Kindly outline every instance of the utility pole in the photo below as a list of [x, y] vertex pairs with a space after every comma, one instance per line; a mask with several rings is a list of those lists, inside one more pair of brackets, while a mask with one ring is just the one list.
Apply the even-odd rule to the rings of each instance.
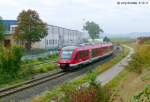
[[[31, 23], [32, 15], [29, 15], [29, 33], [31, 33]], [[31, 44], [30, 48], [31, 47], [30, 49], [31, 57], [32, 60], [32, 44]], [[29, 37], [30, 37], [30, 36], [29, 35]]]

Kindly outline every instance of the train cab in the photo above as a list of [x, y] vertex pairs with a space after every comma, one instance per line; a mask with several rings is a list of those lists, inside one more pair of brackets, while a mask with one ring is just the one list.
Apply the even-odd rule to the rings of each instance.
[[75, 46], [68, 46], [61, 49], [63, 50], [60, 51], [58, 63], [61, 69], [69, 68], [71, 63], [73, 63], [73, 61], [74, 53], [73, 53], [77, 47]]

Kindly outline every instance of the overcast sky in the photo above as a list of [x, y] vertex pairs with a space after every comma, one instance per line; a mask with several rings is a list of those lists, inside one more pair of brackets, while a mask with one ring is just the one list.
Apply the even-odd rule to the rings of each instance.
[[[124, 5], [118, 5], [117, 2], [120, 1], [132, 1], [130, 0], [0, 0], [0, 16], [2, 16], [4, 20], [5, 19], [13, 19], [13, 20], [17, 18], [19, 12], [21, 12], [24, 8], [25, 10], [29, 9], [33, 9], [37, 11], [42, 19], [49, 24], [54, 25], [60, 26], [64, 27], [78, 30], [82, 30], [82, 27], [84, 23], [88, 20], [93, 21], [100, 25], [101, 28], [107, 33], [112, 33], [116, 34], [120, 33], [139, 32], [149, 32], [150, 30], [150, 4], [150, 0], [138, 0], [141, 1], [148, 1], [149, 3], [149, 4], [140, 4], [136, 5], [132, 4]], [[138, 1], [136, 0], [131, 0], [134, 1]]]

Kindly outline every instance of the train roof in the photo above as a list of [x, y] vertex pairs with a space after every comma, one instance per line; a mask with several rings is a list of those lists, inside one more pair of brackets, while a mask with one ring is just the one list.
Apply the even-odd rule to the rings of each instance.
[[104, 43], [100, 44], [83, 44], [72, 46], [67, 46], [62, 48], [62, 50], [72, 50], [76, 49], [81, 50], [85, 50], [90, 48], [91, 49], [99, 47], [110, 46], [112, 46], [112, 43]]
[[74, 49], [79, 47], [75, 46], [65, 46], [67, 47], [63, 47], [62, 50], [74, 50]]

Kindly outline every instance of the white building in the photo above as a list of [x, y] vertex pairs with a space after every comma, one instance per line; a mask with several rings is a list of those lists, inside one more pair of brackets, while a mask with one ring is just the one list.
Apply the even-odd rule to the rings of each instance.
[[70, 45], [77, 44], [82, 42], [82, 32], [76, 30], [72, 30], [56, 26], [50, 25], [48, 25], [48, 35], [39, 42], [38, 42], [34, 44], [33, 45], [34, 48], [36, 48], [51, 49], [60, 48], [64, 46]]

